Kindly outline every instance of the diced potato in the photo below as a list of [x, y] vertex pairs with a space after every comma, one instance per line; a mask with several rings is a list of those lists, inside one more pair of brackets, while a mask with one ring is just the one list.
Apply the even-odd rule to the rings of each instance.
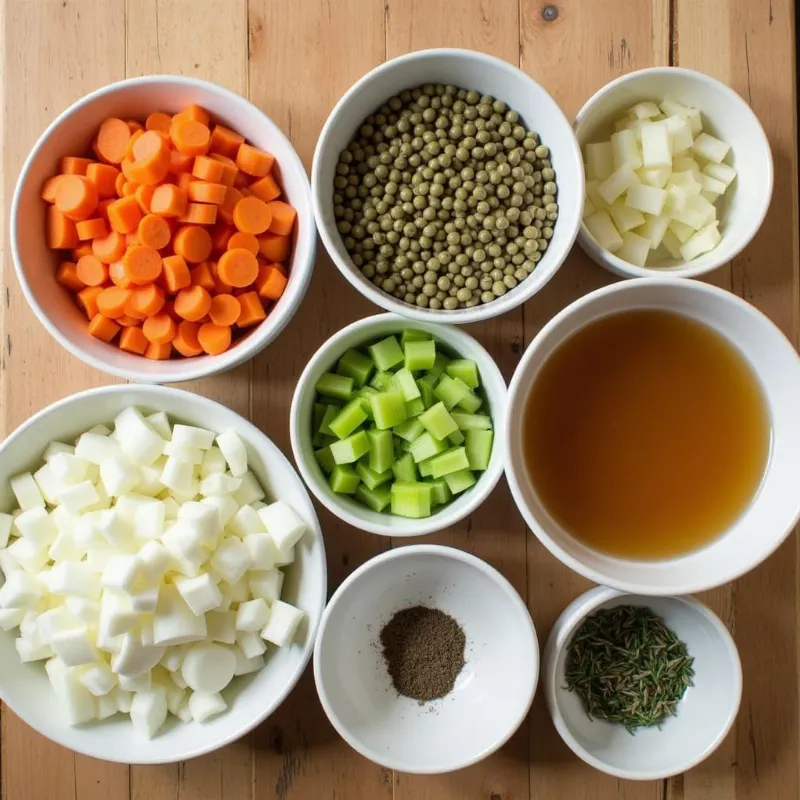
[[613, 147], [611, 142], [603, 142], [594, 144], [587, 144], [585, 150], [587, 174], [589, 178], [601, 181], [605, 180], [614, 170], [614, 160]]
[[671, 166], [671, 148], [668, 129], [665, 121], [646, 123], [641, 127], [642, 145], [642, 163], [647, 168]]
[[[668, 232], [671, 231], [677, 239], [679, 244], [683, 244], [694, 235], [695, 231], [692, 227], [684, 223], [674, 219], [671, 219], [668, 228]], [[667, 238], [665, 233], [665, 239]]]
[[666, 192], [655, 187], [639, 184], [629, 187], [626, 198], [626, 205], [642, 212], [654, 215], [660, 215], [663, 209], [666, 198]]
[[622, 234], [644, 224], [645, 220], [643, 214], [639, 211], [626, 205], [623, 200], [618, 200], [608, 207], [608, 212], [612, 219], [618, 231]]
[[616, 252], [622, 246], [623, 242], [622, 238], [616, 229], [612, 220], [608, 212], [602, 210], [596, 212], [585, 220], [586, 227], [594, 239], [601, 247], [610, 252]]
[[702, 172], [711, 177], [724, 183], [726, 187], [732, 183], [737, 174], [735, 169], [727, 164], [722, 163], [718, 164], [714, 163], [708, 163], [703, 167]]
[[630, 112], [630, 114], [638, 119], [643, 119], [661, 116], [661, 112], [656, 103], [649, 101], [643, 101], [632, 107]]
[[699, 194], [703, 186], [696, 178], [694, 173], [689, 170], [673, 172], [667, 185], [680, 186], [687, 195]]
[[671, 217], [675, 220], [690, 226], [695, 230], [699, 230], [715, 217], [715, 210], [713, 205], [703, 198], [698, 195], [691, 195], [686, 198], [685, 207], [681, 210], [672, 212]]
[[686, 114], [688, 110], [688, 107], [670, 98], [665, 98], [659, 105], [660, 108], [666, 116], [670, 116]]
[[627, 190], [636, 185], [640, 185], [636, 174], [632, 165], [628, 163], [621, 166], [604, 181], [598, 186], [598, 192], [607, 204], [611, 204]]
[[680, 250], [681, 246], [681, 242], [674, 232], [668, 227], [662, 239], [662, 244], [674, 259], [680, 259], [682, 258]]
[[595, 180], [596, 181], [587, 181], [586, 186], [586, 193], [587, 199], [591, 200], [592, 203], [596, 210], [600, 210], [606, 208], [608, 204], [598, 191], [599, 190], [600, 182]]
[[668, 167], [659, 167], [657, 168], [641, 168], [636, 171], [639, 178], [642, 183], [648, 185], [661, 189], [665, 186], [671, 174], [672, 170]]
[[705, 133], [700, 133], [695, 140], [692, 146], [692, 151], [708, 161], [718, 164], [722, 162], [730, 149], [730, 145], [720, 140]]
[[721, 236], [718, 230], [718, 224], [716, 221], [707, 225], [696, 233], [681, 247], [680, 251], [681, 255], [686, 261], [690, 261], [698, 256], [710, 251], [720, 242]]
[[675, 116], [665, 118], [665, 123], [669, 134], [672, 156], [678, 155], [687, 151], [692, 147], [693, 139], [691, 128], [685, 117]]
[[619, 131], [611, 136], [611, 141], [613, 156], [614, 169], [618, 170], [627, 164], [635, 170], [643, 165], [642, 157], [635, 133], [632, 130], [628, 129]]
[[706, 174], [701, 174], [700, 181], [702, 187], [702, 191], [717, 196], [724, 194], [727, 187], [723, 182]]
[[686, 155], [680, 155], [673, 158], [672, 169], [675, 172], [690, 171], [695, 174], [695, 180], [699, 180], [699, 174], [702, 172], [700, 166], [696, 160], [690, 156]]
[[622, 246], [617, 252], [617, 256], [630, 263], [639, 266], [644, 266], [650, 249], [650, 240], [629, 231], [623, 235], [623, 242]]
[[596, 209], [591, 199], [587, 194], [584, 202], [583, 219], [595, 212]]
[[669, 217], [663, 215], [659, 216], [649, 215], [645, 215], [645, 222], [640, 227], [636, 228], [634, 232], [650, 241], [650, 249], [654, 250], [659, 247], [667, 230], [669, 223]]

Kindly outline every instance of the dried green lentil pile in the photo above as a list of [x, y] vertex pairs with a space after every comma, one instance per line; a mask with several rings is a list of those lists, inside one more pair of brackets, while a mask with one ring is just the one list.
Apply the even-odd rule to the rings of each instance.
[[396, 95], [365, 120], [337, 163], [333, 195], [335, 219], [347, 251], [363, 275], [384, 291], [405, 302], [424, 308], [454, 310], [490, 302], [512, 290], [532, 273], [547, 248], [558, 214], [556, 175], [549, 158], [550, 152], [535, 133], [521, 125], [519, 114], [491, 96], [453, 86], [427, 84]]

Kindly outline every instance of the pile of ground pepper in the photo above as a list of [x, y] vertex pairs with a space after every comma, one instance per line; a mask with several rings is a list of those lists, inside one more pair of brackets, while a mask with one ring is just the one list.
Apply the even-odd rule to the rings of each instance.
[[397, 612], [381, 630], [380, 638], [385, 662], [395, 690], [400, 694], [423, 703], [443, 697], [453, 690], [455, 682], [465, 663], [465, 651], [466, 639], [464, 631], [454, 619], [440, 610], [419, 606], [413, 606]]

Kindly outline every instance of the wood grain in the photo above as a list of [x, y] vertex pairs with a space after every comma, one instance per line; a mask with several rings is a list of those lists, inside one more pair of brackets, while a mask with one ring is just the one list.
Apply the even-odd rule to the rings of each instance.
[[[249, 96], [288, 133], [309, 171], [318, 133], [333, 104], [358, 77], [387, 58], [430, 46], [461, 46], [492, 53], [515, 64], [546, 86], [570, 117], [606, 81], [636, 68], [671, 63], [708, 71], [740, 91], [759, 116], [772, 143], [776, 172], [775, 195], [764, 227], [747, 251], [710, 279], [760, 307], [797, 344], [800, 325], [794, 18], [793, 0], [561, 0], [301, 0], [10, 0], [0, 3], [2, 86], [0, 117], [0, 204], [6, 210], [19, 168], [32, 143], [57, 113], [88, 91], [123, 77], [161, 72], [197, 75]], [[703, 596], [731, 627], [740, 648], [745, 675], [745, 699], [736, 729], [707, 763], [669, 782], [626, 784], [584, 767], [561, 743], [538, 696], [528, 721], [499, 753], [467, 771], [436, 777], [393, 775], [358, 756], [334, 733], [319, 705], [310, 668], [284, 707], [249, 737], [212, 755], [179, 765], [129, 768], [76, 756], [36, 735], [5, 708], [0, 709], [0, 796], [5, 800], [362, 800], [556, 800], [793, 800], [800, 795], [798, 723], [798, 550], [793, 538], [772, 559], [738, 582]], [[301, 310], [281, 337], [254, 361], [220, 377], [185, 385], [248, 416], [288, 454], [288, 411], [297, 377], [311, 354], [328, 337], [350, 321], [377, 312], [344, 282], [320, 246], [314, 278]], [[6, 434], [33, 413], [61, 396], [110, 380], [64, 353], [45, 332], [24, 303], [6, 248], [0, 283], [0, 429]], [[528, 533], [502, 482], [485, 506], [460, 525], [429, 540], [468, 549], [501, 569], [529, 602], [542, 646], [557, 614], [589, 584], [553, 559]], [[612, 280], [576, 248], [553, 281], [523, 308], [469, 329], [490, 351], [509, 379], [525, 346], [552, 315], [579, 296]], [[322, 512], [332, 589], [356, 566], [393, 543], [352, 529]]]

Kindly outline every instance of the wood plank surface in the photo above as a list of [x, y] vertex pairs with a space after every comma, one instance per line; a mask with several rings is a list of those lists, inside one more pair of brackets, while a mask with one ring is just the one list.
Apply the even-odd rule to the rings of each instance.
[[[36, 138], [59, 111], [90, 90], [125, 77], [162, 72], [204, 77], [249, 97], [289, 135], [309, 171], [317, 136], [333, 104], [356, 79], [387, 58], [430, 46], [460, 46], [491, 53], [519, 66], [550, 91], [570, 117], [596, 89], [620, 74], [646, 66], [672, 64], [704, 70], [739, 90], [760, 117], [773, 147], [777, 179], [770, 214], [753, 245], [709, 280], [739, 294], [769, 315], [796, 344], [800, 325], [794, 17], [793, 0], [573, 0], [298, 0], [0, 0], [2, 87], [0, 111], [0, 202], [5, 212], [1, 243], [7, 243], [7, 208], [19, 168]], [[737, 726], [715, 755], [693, 771], [666, 782], [636, 783], [616, 781], [586, 767], [569, 752], [552, 728], [540, 693], [526, 722], [504, 749], [480, 764], [452, 775], [425, 777], [390, 773], [356, 755], [333, 731], [319, 705], [310, 668], [283, 707], [250, 736], [214, 754], [179, 765], [129, 768], [77, 756], [37, 735], [5, 708], [0, 709], [0, 799], [5, 800], [264, 800], [535, 800], [794, 800], [800, 796], [798, 701], [798, 550], [793, 538], [772, 558], [741, 581], [703, 596], [731, 627], [740, 648], [745, 674], [745, 695]], [[324, 340], [350, 321], [378, 312], [340, 277], [320, 245], [314, 277], [302, 308], [280, 338], [253, 361], [228, 374], [184, 386], [220, 401], [250, 418], [289, 454], [288, 413], [295, 382], [309, 357]], [[0, 433], [6, 435], [30, 415], [60, 397], [110, 380], [62, 351], [32, 316], [17, 285], [6, 246], [0, 284]], [[462, 524], [426, 540], [465, 548], [498, 567], [528, 601], [542, 645], [557, 614], [589, 584], [559, 563], [527, 532], [503, 481], [484, 506]], [[525, 306], [498, 319], [468, 328], [490, 351], [509, 380], [525, 346], [552, 315], [579, 296], [612, 280], [576, 248], [554, 280]], [[394, 543], [353, 529], [321, 511], [329, 562], [331, 591], [361, 562]]]

